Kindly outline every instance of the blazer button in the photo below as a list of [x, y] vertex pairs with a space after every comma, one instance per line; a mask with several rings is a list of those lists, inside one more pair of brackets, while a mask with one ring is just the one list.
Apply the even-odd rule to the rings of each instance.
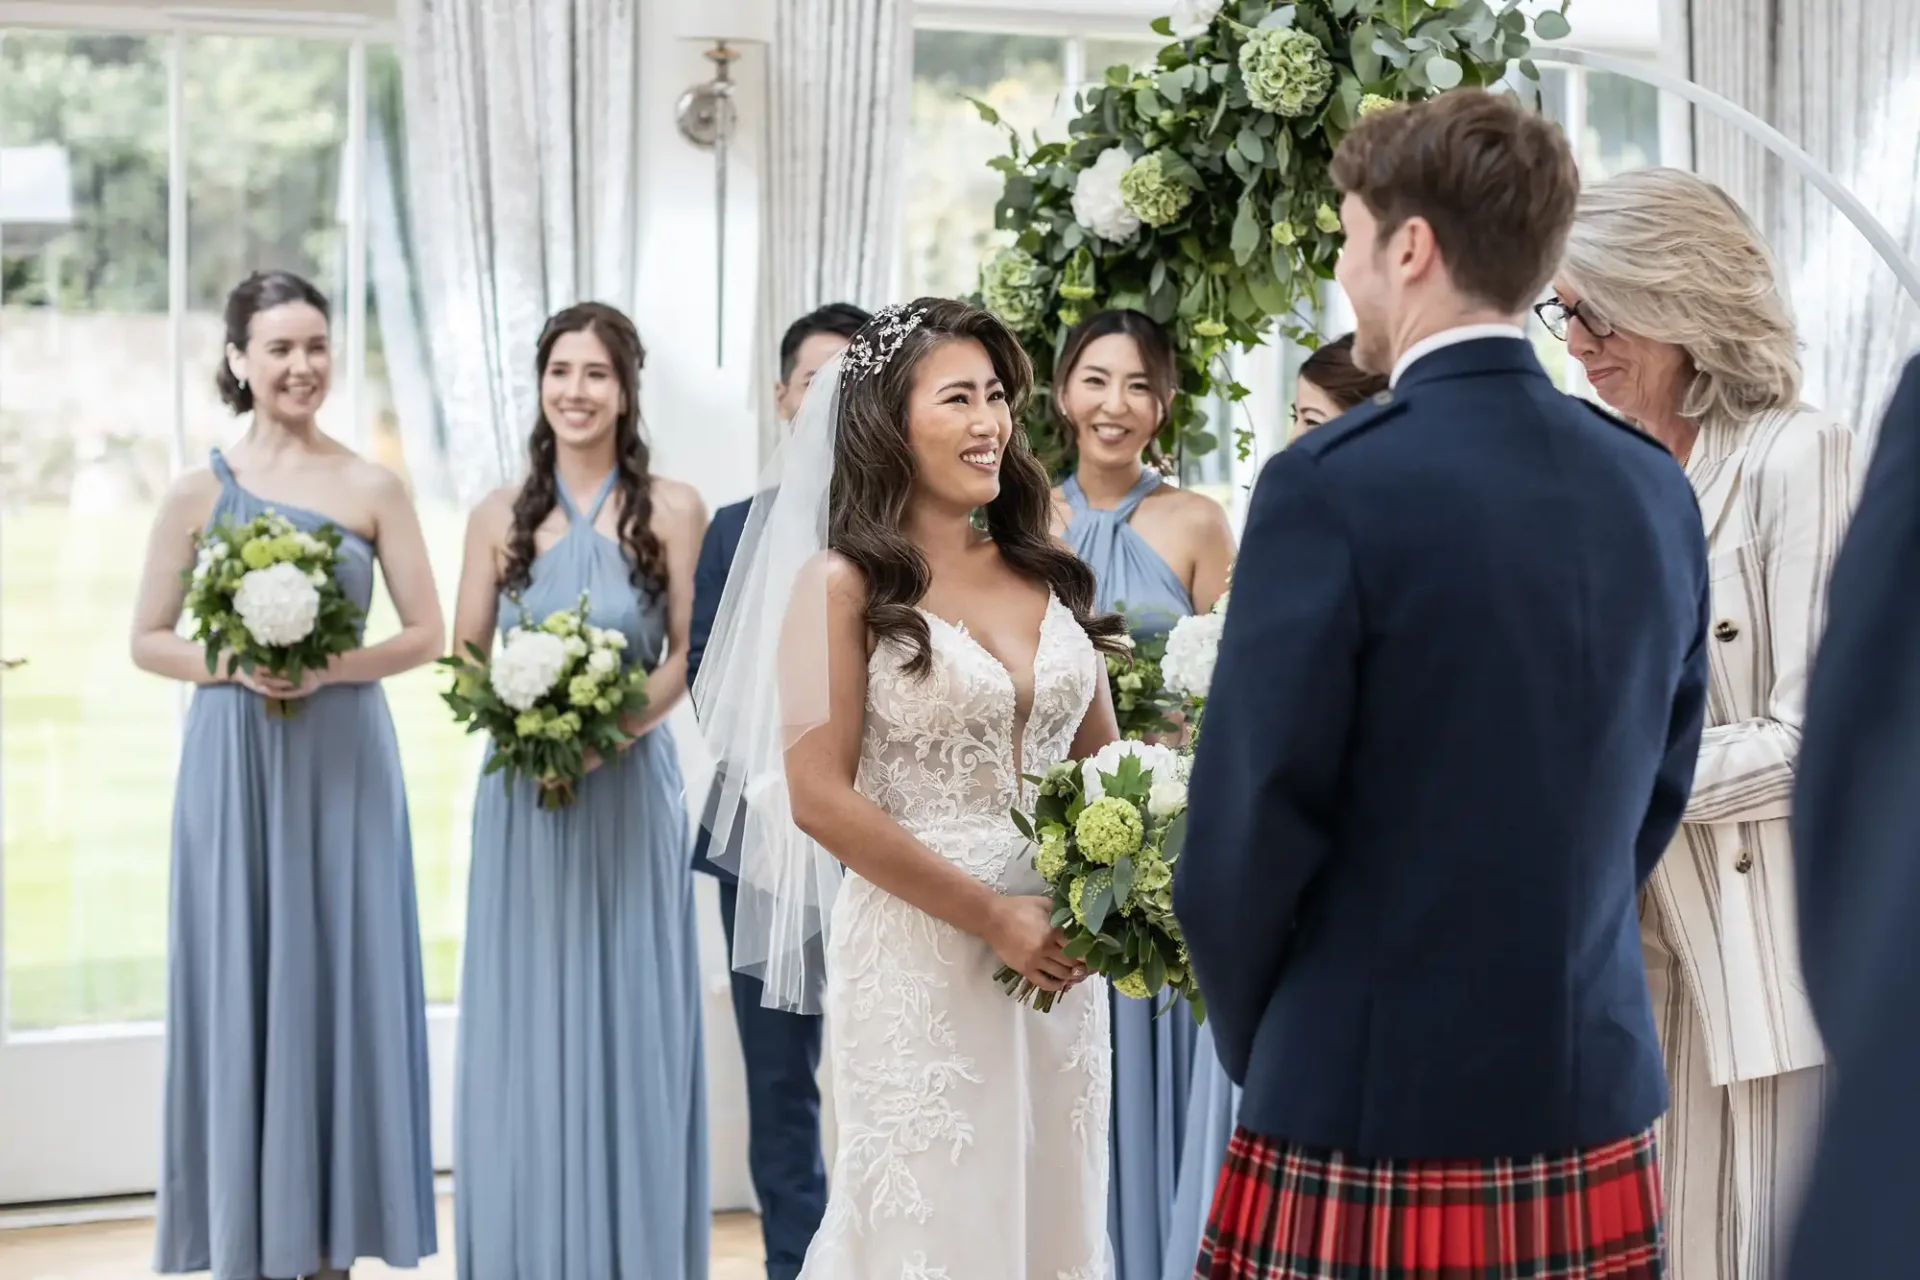
[[1742, 849], [1737, 851], [1734, 863], [1734, 868], [1736, 872], [1743, 875], [1749, 873], [1753, 864], [1753, 859], [1749, 850]]
[[1723, 619], [1717, 623], [1714, 629], [1715, 638], [1722, 642], [1730, 642], [1737, 638], [1740, 633], [1740, 629], [1737, 623], [1729, 619]]

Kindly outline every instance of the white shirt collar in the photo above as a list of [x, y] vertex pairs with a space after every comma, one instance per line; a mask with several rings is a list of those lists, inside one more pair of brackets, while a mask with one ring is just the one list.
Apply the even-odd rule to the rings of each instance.
[[1389, 385], [1396, 386], [1408, 369], [1418, 360], [1443, 348], [1470, 341], [1491, 338], [1509, 338], [1527, 340], [1525, 330], [1510, 324], [1491, 323], [1460, 326], [1439, 331], [1415, 343], [1404, 352], [1397, 362], [1390, 376]]

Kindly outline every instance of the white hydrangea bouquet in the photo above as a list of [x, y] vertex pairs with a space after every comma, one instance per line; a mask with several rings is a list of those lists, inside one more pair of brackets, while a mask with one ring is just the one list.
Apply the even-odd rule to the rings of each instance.
[[1162, 678], [1168, 690], [1185, 699], [1189, 709], [1187, 720], [1193, 730], [1188, 749], [1197, 739], [1217, 661], [1229, 597], [1224, 592], [1209, 613], [1181, 618], [1169, 633], [1160, 666]]
[[[1034, 813], [1013, 812], [1014, 823], [1037, 847], [1032, 864], [1053, 891], [1053, 925], [1068, 934], [1067, 955], [1109, 978], [1120, 994], [1146, 1000], [1169, 988], [1187, 1001], [1196, 1021], [1204, 1021], [1204, 1005], [1172, 907], [1172, 877], [1185, 837], [1189, 759], [1166, 746], [1120, 739], [1082, 763], [1066, 762], [1031, 780], [1039, 787]], [[1016, 971], [1003, 965], [994, 976], [1015, 999], [1046, 1012], [1056, 995], [1036, 989]]]
[[644, 665], [625, 659], [626, 639], [621, 633], [588, 624], [589, 598], [583, 594], [576, 608], [554, 612], [536, 623], [523, 612], [521, 625], [508, 630], [491, 659], [471, 643], [465, 656], [453, 655], [439, 661], [453, 673], [453, 684], [442, 696], [467, 732], [489, 732], [495, 746], [484, 773], [502, 773], [505, 786], [518, 774], [538, 784], [542, 809], [556, 810], [574, 803], [576, 782], [585, 774], [589, 749], [607, 759], [634, 740], [622, 727], [623, 718], [643, 712], [648, 703]]
[[[184, 607], [195, 623], [191, 638], [204, 646], [208, 672], [218, 674], [224, 657], [228, 678], [239, 672], [264, 672], [297, 686], [309, 671], [323, 670], [333, 656], [358, 646], [362, 612], [340, 587], [334, 571], [341, 535], [333, 524], [323, 524], [309, 534], [272, 509], [242, 524], [216, 523], [198, 535], [196, 563], [187, 571]], [[285, 719], [296, 713], [298, 700], [268, 699], [268, 714]]]

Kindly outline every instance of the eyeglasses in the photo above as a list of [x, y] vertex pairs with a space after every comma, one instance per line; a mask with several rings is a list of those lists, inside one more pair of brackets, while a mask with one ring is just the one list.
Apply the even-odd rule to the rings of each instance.
[[1568, 340], [1571, 322], [1577, 318], [1593, 338], [1604, 340], [1616, 332], [1612, 324], [1581, 302], [1569, 304], [1555, 296], [1537, 305], [1533, 310], [1546, 329], [1557, 339], [1563, 342]]

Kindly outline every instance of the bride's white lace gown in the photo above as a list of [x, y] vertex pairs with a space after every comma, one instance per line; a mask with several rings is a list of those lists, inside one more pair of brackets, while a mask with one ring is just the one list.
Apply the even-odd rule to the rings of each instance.
[[[988, 945], [849, 874], [833, 908], [826, 1003], [838, 1139], [825, 1217], [807, 1257], [802, 1280], [1106, 1280], [1111, 1275], [1106, 1238], [1110, 1061], [1107, 990], [1103, 980], [1089, 978], [1043, 1015], [1015, 1003], [991, 977], [1000, 963]], [[933, 850], [1005, 893], [1045, 892], [1008, 811], [1033, 796], [1018, 774], [1043, 772], [1066, 756], [1105, 667], [1069, 610], [1055, 599], [1045, 612], [1035, 664], [1032, 705], [1023, 730], [1018, 724], [1014, 681], [1004, 667], [961, 629], [929, 614], [934, 670], [922, 680], [903, 673], [904, 650], [883, 643], [872, 657], [858, 788]]]

